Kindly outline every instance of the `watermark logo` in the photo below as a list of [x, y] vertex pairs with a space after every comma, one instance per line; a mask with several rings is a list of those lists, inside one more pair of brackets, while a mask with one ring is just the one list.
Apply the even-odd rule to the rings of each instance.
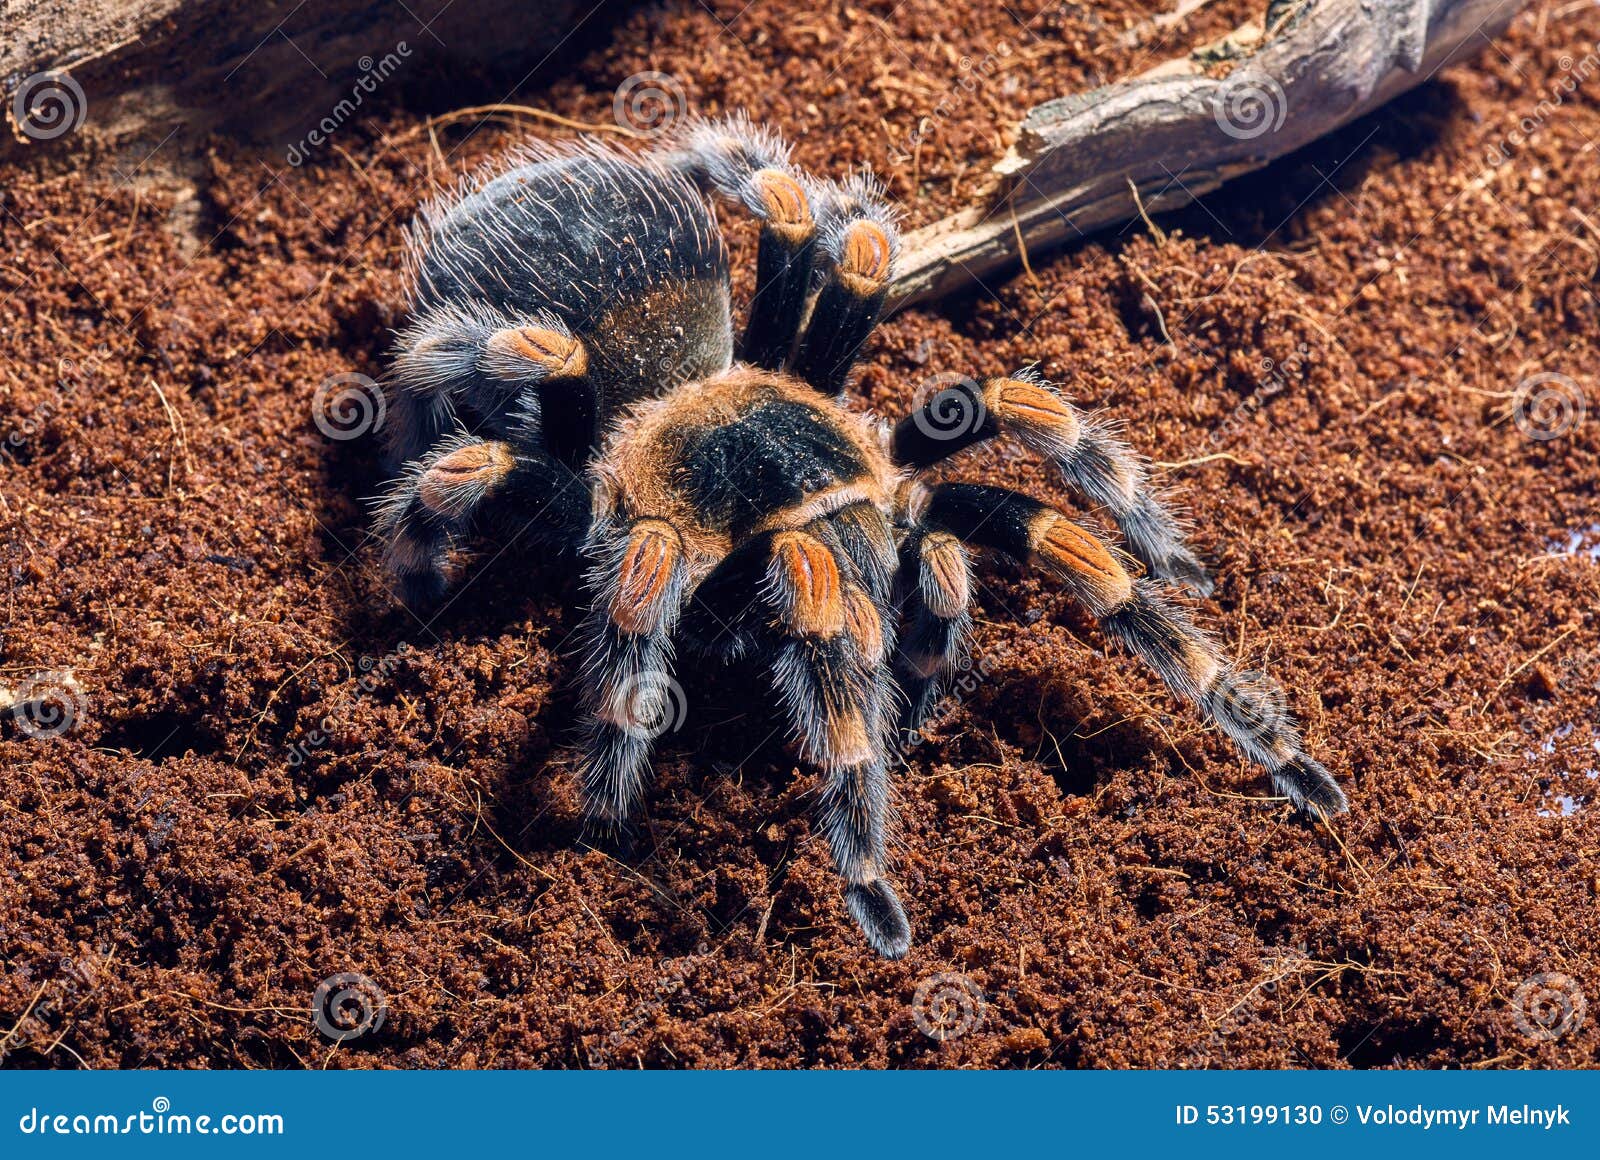
[[1544, 972], [1528, 977], [1517, 987], [1512, 1000], [1513, 1022], [1520, 1032], [1534, 1040], [1555, 1041], [1580, 1028], [1586, 1013], [1586, 999], [1580, 985], [1571, 977], [1561, 972]]
[[357, 62], [360, 75], [351, 87], [349, 95], [342, 98], [329, 111], [302, 139], [286, 148], [285, 160], [293, 167], [300, 167], [317, 148], [327, 143], [378, 88], [394, 74], [411, 54], [408, 44], [400, 40], [392, 51], [377, 59], [370, 55], [364, 55]]
[[910, 747], [922, 744], [929, 739], [924, 732], [930, 722], [943, 717], [955, 708], [964, 704], [992, 675], [999, 662], [987, 654], [977, 657], [963, 650], [951, 663], [949, 670], [942, 679], [937, 698], [928, 708], [919, 725], [907, 731], [904, 742]]
[[344, 972], [325, 978], [317, 987], [312, 1004], [312, 1016], [318, 1030], [326, 1037], [336, 1043], [343, 1043], [380, 1030], [386, 1021], [387, 1007], [385, 995], [372, 979], [360, 973]]
[[1213, 97], [1213, 112], [1218, 127], [1228, 136], [1238, 140], [1252, 140], [1276, 131], [1282, 127], [1287, 115], [1287, 99], [1284, 89], [1273, 77], [1256, 70], [1245, 68], [1236, 71], [1225, 80]]
[[670, 131], [688, 112], [688, 100], [682, 84], [674, 77], [666, 73], [648, 71], [631, 75], [616, 90], [613, 101], [613, 115], [618, 126], [641, 136], [654, 137]]
[[67, 1114], [31, 1106], [20, 1118], [16, 1126], [22, 1134], [49, 1137], [80, 1136], [159, 1137], [285, 1135], [284, 1116], [274, 1113], [227, 1113], [219, 1116], [173, 1112], [173, 1102], [166, 1096], [156, 1096], [148, 1109], [123, 1113], [100, 1110], [93, 1113]]
[[955, 372], [942, 372], [925, 381], [918, 389], [913, 399], [913, 421], [917, 430], [929, 439], [947, 441], [964, 438], [976, 433], [984, 426], [988, 417], [981, 387], [974, 379]]
[[64, 964], [60, 976], [42, 989], [34, 1002], [12, 1026], [10, 1030], [0, 1035], [0, 1064], [14, 1051], [31, 1045], [39, 1047], [52, 1041], [59, 1042], [54, 1026], [68, 1009], [81, 1005], [98, 987], [94, 962], [88, 959]]
[[948, 121], [973, 93], [980, 91], [1002, 72], [1006, 61], [1017, 51], [1009, 41], [1001, 40], [980, 59], [964, 55], [957, 60], [957, 74], [933, 108], [918, 120], [916, 128], [898, 145], [890, 143], [890, 155], [894, 165], [911, 164], [915, 168], [919, 148], [935, 129]]
[[1500, 135], [1492, 139], [1485, 153], [1485, 173], [1506, 164], [1518, 150], [1539, 135], [1554, 116], [1600, 68], [1600, 55], [1592, 50], [1579, 61], [1569, 54], [1560, 55], [1557, 62], [1560, 75], [1551, 81], [1545, 94], [1530, 111], [1523, 113]]
[[58, 70], [49, 70], [28, 76], [15, 91], [10, 108], [11, 121], [19, 140], [48, 141], [75, 131], [83, 125], [87, 114], [87, 102], [83, 89], [68, 73]]
[[1289, 731], [1291, 720], [1284, 691], [1272, 678], [1259, 671], [1242, 671], [1229, 669], [1220, 674], [1208, 696], [1208, 707], [1230, 736], [1262, 748], [1271, 748], [1272, 742]]
[[386, 417], [387, 399], [380, 385], [369, 376], [356, 372], [347, 372], [327, 378], [317, 387], [312, 400], [314, 424], [324, 436], [335, 441], [349, 441], [380, 429]]
[[80, 685], [70, 670], [41, 672], [26, 680], [12, 695], [10, 708], [21, 732], [34, 739], [45, 739], [63, 736], [74, 728], [86, 705]]
[[1269, 356], [1262, 357], [1259, 362], [1260, 373], [1252, 390], [1209, 435], [1212, 446], [1220, 446], [1232, 437], [1239, 428], [1265, 408], [1270, 401], [1289, 387], [1304, 380], [1311, 360], [1312, 350], [1302, 342], [1282, 360], [1276, 360]]
[[1513, 421], [1520, 432], [1529, 439], [1541, 442], [1557, 439], [1576, 428], [1586, 416], [1586, 400], [1583, 390], [1574, 379], [1558, 372], [1545, 372], [1523, 379], [1513, 393], [1512, 410]]
[[50, 389], [50, 397], [40, 403], [9, 432], [0, 448], [0, 455], [10, 455], [18, 451], [50, 421], [69, 407], [71, 397], [83, 383], [87, 382], [111, 356], [105, 347], [90, 352], [85, 363], [65, 356], [57, 361], [56, 378]]
[[643, 740], [652, 740], [681, 728], [687, 716], [687, 699], [681, 685], [668, 674], [655, 670], [644, 670], [630, 676], [620, 683], [612, 695], [612, 719], [628, 736]]
[[922, 1033], [941, 1043], [967, 1035], [981, 1026], [987, 1011], [987, 1003], [983, 992], [971, 978], [964, 974], [953, 972], [942, 972], [924, 979], [915, 990], [911, 1006], [913, 1020]]
[[662, 964], [662, 973], [655, 983], [651, 995], [637, 1002], [620, 1025], [587, 1050], [588, 1064], [595, 1069], [610, 1067], [613, 1056], [627, 1049], [631, 1037], [641, 1028], [649, 1024], [676, 996], [688, 991], [701, 968], [709, 965], [712, 952], [707, 943], [698, 943], [694, 952], [680, 959], [668, 960]]
[[363, 675], [357, 680], [355, 694], [324, 715], [317, 724], [289, 746], [287, 762], [291, 768], [298, 767], [309, 759], [314, 751], [327, 744], [337, 733], [339, 715], [362, 697], [373, 695], [382, 686], [393, 679], [400, 666], [411, 659], [415, 651], [409, 642], [400, 641], [392, 651], [379, 659], [363, 654], [357, 666]]

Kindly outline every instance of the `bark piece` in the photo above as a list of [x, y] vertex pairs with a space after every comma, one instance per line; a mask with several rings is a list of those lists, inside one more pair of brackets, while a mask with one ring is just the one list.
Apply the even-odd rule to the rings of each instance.
[[[1266, 13], [1265, 31], [1247, 26], [1223, 41], [1131, 79], [1036, 106], [1021, 123], [1017, 143], [996, 169], [998, 186], [985, 202], [908, 235], [891, 299], [897, 307], [940, 296], [1020, 260], [1019, 232], [1030, 253], [1078, 238], [1137, 216], [1136, 187], [1146, 212], [1174, 209], [1327, 134], [1431, 77], [1447, 64], [1476, 52], [1507, 27], [1526, 0], [1279, 0]], [[1225, 77], [1210, 76], [1232, 61]]]
[[[81, 126], [98, 141], [162, 142], [178, 129], [192, 142], [213, 129], [280, 148], [296, 143], [342, 105], [371, 105], [378, 88], [430, 85], [473, 94], [481, 88], [496, 97], [527, 76], [587, 20], [577, 0], [406, 0], [113, 0], [0, 0], [0, 93], [11, 132], [0, 133], [0, 151], [58, 141]], [[59, 115], [78, 121], [57, 133]]]

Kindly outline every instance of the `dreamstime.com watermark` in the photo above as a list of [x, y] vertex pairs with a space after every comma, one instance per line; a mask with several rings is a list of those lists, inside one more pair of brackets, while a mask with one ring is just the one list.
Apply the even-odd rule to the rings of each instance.
[[1486, 151], [1485, 160], [1488, 169], [1497, 168], [1510, 160], [1511, 151], [1523, 146], [1540, 134], [1549, 121], [1568, 99], [1600, 69], [1600, 54], [1591, 51], [1579, 60], [1566, 53], [1558, 59], [1559, 76], [1552, 82], [1547, 95], [1539, 100], [1532, 112], [1522, 116], [1501, 136], [1493, 140]]
[[922, 1033], [941, 1043], [968, 1035], [982, 1026], [988, 1009], [987, 999], [981, 988], [967, 975], [956, 972], [940, 972], [922, 980], [915, 990], [911, 1005], [913, 1021]]
[[670, 132], [688, 114], [688, 98], [682, 84], [672, 75], [655, 71], [646, 71], [629, 76], [615, 91], [613, 101], [613, 116], [618, 126], [640, 137], [656, 137]]
[[58, 1014], [68, 1015], [99, 987], [93, 960], [84, 959], [77, 962], [64, 964], [58, 977], [39, 989], [34, 999], [7, 1033], [0, 1037], [0, 1065], [14, 1052], [56, 1038], [56, 1032], [51, 1022]]
[[362, 675], [356, 682], [355, 695], [328, 712], [302, 738], [291, 741], [286, 762], [292, 768], [302, 765], [313, 751], [327, 744], [337, 730], [337, 721], [340, 714], [361, 698], [372, 694], [389, 681], [404, 662], [408, 661], [415, 651], [409, 642], [400, 641], [392, 651], [379, 658], [363, 655], [356, 664]]
[[[89, 699], [72, 669], [38, 671], [16, 687], [0, 682], [0, 714], [10, 713], [19, 735], [40, 742], [53, 741], [73, 733], [81, 723], [89, 705]], [[122, 782], [127, 792], [139, 794], [131, 804], [133, 814], [147, 814], [150, 821], [143, 838], [151, 851], [161, 850], [177, 822], [173, 799], [147, 787], [140, 791], [141, 783], [158, 767], [143, 762], [129, 764], [132, 771]]]
[[327, 438], [336, 442], [347, 442], [382, 429], [387, 413], [387, 396], [378, 382], [370, 376], [357, 372], [343, 372], [323, 380], [314, 391], [312, 401], [312, 419], [318, 431]]
[[1302, 342], [1287, 356], [1279, 361], [1266, 356], [1259, 361], [1260, 373], [1251, 392], [1207, 436], [1213, 446], [1220, 446], [1244, 423], [1265, 407], [1269, 401], [1284, 391], [1292, 384], [1302, 380], [1310, 360], [1311, 348]]
[[84, 124], [87, 116], [87, 100], [83, 89], [66, 71], [47, 70], [27, 76], [16, 88], [7, 107], [8, 118], [14, 137], [22, 143], [52, 140], [76, 131]]
[[955, 661], [943, 680], [938, 699], [928, 713], [923, 725], [908, 731], [906, 743], [909, 748], [928, 740], [922, 731], [928, 722], [944, 717], [947, 713], [965, 702], [991, 675], [996, 663], [986, 655], [976, 657], [964, 652]]
[[75, 1136], [98, 1135], [121, 1136], [255, 1135], [283, 1136], [286, 1130], [283, 1114], [273, 1113], [223, 1113], [219, 1115], [177, 1113], [171, 1112], [171, 1102], [166, 1096], [156, 1096], [148, 1109], [125, 1114], [66, 1112], [31, 1107], [18, 1121], [18, 1130], [26, 1136]]
[[53, 418], [68, 408], [72, 397], [97, 369], [111, 357], [108, 349], [102, 347], [92, 351], [82, 361], [68, 356], [57, 361], [55, 381], [51, 385], [49, 396], [39, 403], [10, 430], [0, 444], [0, 458], [14, 458], [38, 433]]
[[388, 1016], [387, 998], [379, 986], [368, 976], [354, 972], [341, 972], [328, 977], [320, 982], [313, 996], [311, 1010], [313, 1021], [319, 1032], [334, 1043], [344, 1043], [381, 1030]]
[[361, 57], [357, 63], [361, 74], [351, 87], [350, 95], [342, 99], [299, 141], [290, 145], [286, 151], [286, 159], [289, 165], [298, 167], [308, 160], [313, 150], [329, 142], [338, 131], [358, 110], [366, 97], [371, 95], [398, 70], [403, 62], [410, 57], [411, 51], [405, 41], [399, 41], [391, 52], [376, 60], [370, 55]]
[[919, 118], [917, 125], [901, 144], [890, 143], [890, 162], [897, 166], [912, 162], [918, 148], [931, 134], [935, 127], [949, 120], [966, 102], [971, 95], [987, 85], [1002, 69], [1003, 64], [1016, 52], [1010, 41], [1002, 40], [982, 57], [977, 59], [964, 55], [957, 60], [956, 75], [950, 86], [930, 112]]
[[1328, 969], [1317, 963], [1303, 950], [1293, 947], [1271, 948], [1262, 960], [1263, 974], [1238, 998], [1231, 996], [1220, 1014], [1205, 1017], [1207, 1035], [1189, 1044], [1183, 1066], [1190, 1068], [1209, 1068], [1226, 1066], [1230, 1056], [1230, 1036], [1248, 1041], [1250, 1031], [1264, 1026], [1272, 1009], [1284, 1001], [1284, 991], [1291, 997], [1302, 991], [1303, 976], [1310, 972]]
[[1519, 1032], [1533, 1040], [1553, 1042], [1575, 1032], [1582, 1026], [1587, 1010], [1586, 998], [1581, 987], [1575, 979], [1561, 972], [1543, 972], [1528, 977], [1516, 989], [1511, 1003], [1513, 1023]]
[[673, 996], [684, 991], [700, 968], [709, 962], [712, 950], [706, 943], [700, 943], [692, 954], [662, 963], [662, 975], [657, 979], [651, 996], [636, 1003], [620, 1026], [605, 1035], [598, 1045], [588, 1048], [588, 1061], [591, 1068], [600, 1069], [609, 1066], [615, 1053], [622, 1052], [633, 1033], [656, 1016]]

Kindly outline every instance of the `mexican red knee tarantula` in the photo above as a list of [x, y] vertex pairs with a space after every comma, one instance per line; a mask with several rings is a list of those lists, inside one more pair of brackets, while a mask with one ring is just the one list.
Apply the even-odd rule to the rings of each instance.
[[[1210, 585], [1136, 456], [1104, 423], [1077, 410], [1033, 371], [953, 386], [890, 431], [842, 401], [848, 373], [882, 309], [899, 248], [893, 215], [874, 180], [825, 181], [796, 170], [776, 135], [738, 119], [699, 123], [663, 148], [637, 155], [592, 144], [530, 152], [426, 214], [414, 229], [414, 317], [399, 339], [392, 409], [397, 478], [380, 511], [388, 563], [407, 602], [426, 607], [445, 593], [449, 550], [481, 517], [510, 516], [517, 537], [579, 549], [588, 562], [581, 784], [594, 817], [618, 826], [634, 811], [648, 777], [651, 741], [677, 647], [726, 659], [759, 652], [806, 761], [821, 770], [820, 816], [852, 915], [880, 954], [903, 956], [912, 932], [888, 874], [889, 774], [897, 723], [912, 728], [934, 707], [970, 627], [972, 548], [986, 549], [1038, 567], [1096, 614], [1107, 636], [1144, 658], [1175, 691], [1213, 719], [1296, 806], [1333, 814], [1346, 804], [1330, 774], [1306, 753], [1287, 713], [1258, 711], [1218, 648], [1169, 597], [1165, 581], [1207, 592]], [[1131, 577], [1114, 550], [1047, 504], [998, 486], [924, 482], [924, 470], [966, 447], [1005, 433], [1054, 463], [1071, 489], [1105, 510], [1151, 578]], [[741, 344], [734, 344], [728, 261], [708, 194], [737, 201], [760, 221], [757, 282]], [[972, 419], [951, 429], [950, 410]]]

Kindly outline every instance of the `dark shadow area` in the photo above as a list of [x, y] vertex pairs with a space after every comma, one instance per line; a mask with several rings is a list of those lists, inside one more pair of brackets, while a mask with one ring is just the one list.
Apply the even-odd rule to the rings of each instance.
[[[1423, 157], [1434, 148], [1453, 120], [1469, 114], [1453, 83], [1436, 80], [1405, 93], [1378, 110], [1253, 173], [1243, 175], [1179, 211], [1155, 216], [1162, 229], [1182, 229], [1186, 236], [1251, 248], [1287, 244], [1297, 218], [1330, 202], [1344, 201], [1352, 213], [1375, 212], [1379, 207], [1361, 206], [1358, 192], [1371, 175], [1403, 162]], [[1137, 223], [1123, 233], [1144, 229]]]
[[[1347, 212], [1365, 214], [1381, 212], [1381, 206], [1363, 203], [1358, 192], [1370, 176], [1401, 162], [1427, 156], [1455, 120], [1470, 114], [1455, 86], [1447, 80], [1430, 82], [1402, 95], [1380, 109], [1255, 172], [1241, 176], [1180, 209], [1152, 214], [1157, 227], [1195, 239], [1253, 249], [1285, 247], [1297, 239], [1297, 221], [1330, 202], [1346, 202]], [[991, 313], [977, 309], [1022, 271], [1019, 265], [984, 277], [981, 283], [921, 307], [951, 320], [963, 332], [984, 340], [1009, 333], [1017, 322], [1003, 313], [997, 322]], [[1147, 229], [1136, 217], [1120, 227], [1057, 246], [1028, 252], [1035, 265], [1095, 244], [1116, 252], [1126, 239]], [[1139, 302], [1139, 294], [1131, 292], [1119, 305], [1131, 334], [1145, 333], [1154, 324]], [[1175, 191], [1185, 177], [1179, 172], [1169, 184]]]

